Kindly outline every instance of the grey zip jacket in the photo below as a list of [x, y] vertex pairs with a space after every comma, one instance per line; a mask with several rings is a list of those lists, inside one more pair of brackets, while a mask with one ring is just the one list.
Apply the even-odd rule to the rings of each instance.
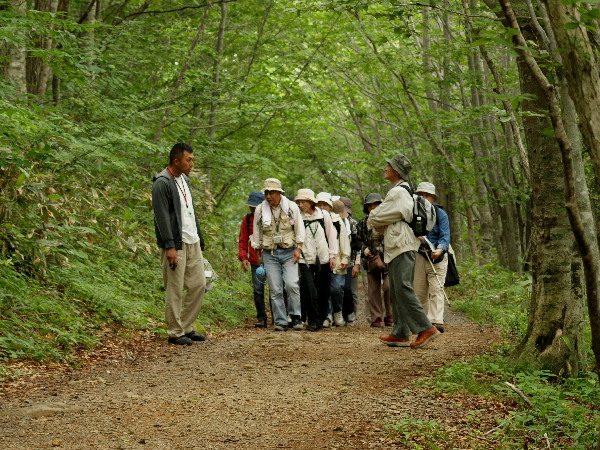
[[[152, 195], [155, 229], [158, 247], [166, 249], [171, 248], [176, 248], [176, 250], [183, 250], [182, 231], [181, 204], [177, 186], [173, 177], [166, 168], [153, 178]], [[196, 225], [202, 251], [205, 247], [202, 234], [195, 214]], [[183, 178], [189, 187], [189, 178], [183, 173]], [[190, 200], [193, 206], [193, 197]]]

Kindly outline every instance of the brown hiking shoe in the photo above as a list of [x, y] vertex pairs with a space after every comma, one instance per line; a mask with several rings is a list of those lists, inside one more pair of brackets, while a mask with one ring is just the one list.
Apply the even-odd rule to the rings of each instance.
[[411, 345], [409, 339], [401, 339], [391, 335], [383, 335], [378, 338], [388, 346], [407, 347]]
[[410, 345], [411, 348], [420, 348], [426, 345], [430, 341], [437, 337], [441, 334], [439, 330], [433, 325], [430, 329], [423, 331], [419, 333], [416, 340], [412, 343]]

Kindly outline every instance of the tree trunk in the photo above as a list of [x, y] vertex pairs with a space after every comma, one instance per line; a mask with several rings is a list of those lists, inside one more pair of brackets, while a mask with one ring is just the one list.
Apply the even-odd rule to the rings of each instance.
[[[209, 1], [205, 8], [201, 23], [198, 28], [195, 36], [190, 45], [186, 60], [182, 66], [178, 77], [172, 88], [167, 102], [171, 103], [182, 84], [194, 51], [204, 31], [209, 11], [212, 5]], [[163, 112], [163, 116], [155, 134], [154, 139], [155, 144], [159, 142], [169, 117], [172, 107], [170, 104]]]
[[[7, 71], [7, 77], [13, 84], [16, 91], [20, 94], [25, 94], [27, 91], [26, 68], [26, 50], [24, 45], [11, 45], [9, 48], [9, 63]], [[17, 15], [24, 15], [26, 10], [26, 0], [11, 0], [12, 8]]]
[[[532, 179], [532, 216], [531, 257], [533, 276], [533, 285], [527, 333], [513, 354], [514, 361], [518, 363], [529, 363], [552, 371], [557, 374], [567, 376], [576, 374], [582, 361], [581, 332], [583, 326], [582, 294], [577, 270], [573, 271], [572, 264], [564, 263], [573, 259], [573, 238], [564, 204], [565, 189], [563, 174], [563, 165], [556, 139], [542, 133], [552, 125], [546, 113], [550, 108], [550, 98], [541, 86], [524, 53], [519, 51], [518, 67], [522, 93], [535, 96], [523, 102], [523, 110], [529, 112], [523, 119]], [[501, 0], [503, 11], [511, 27], [520, 29], [508, 0]], [[521, 21], [521, 29], [528, 41], [539, 41], [530, 21]], [[517, 45], [524, 46], [524, 41], [515, 39]]]
[[[580, 14], [576, 5], [569, 5], [558, 2], [545, 2], [558, 47], [562, 52], [563, 67], [569, 90], [580, 120], [582, 135], [590, 154], [595, 175], [596, 184], [600, 186], [600, 110], [600, 75], [597, 58], [593, 48], [588, 39], [587, 29], [580, 21]], [[588, 312], [592, 334], [592, 348], [596, 361], [596, 371], [600, 371], [600, 225], [593, 214], [587, 189], [582, 192], [582, 185], [586, 181], [582, 171], [578, 169], [580, 154], [575, 155], [566, 145], [562, 145], [563, 159], [567, 171], [568, 164], [572, 162], [574, 166], [572, 173], [565, 176], [573, 176], [573, 180], [566, 179], [572, 183], [571, 198], [567, 198], [568, 203], [578, 196], [572, 207], [573, 213], [570, 217], [572, 226], [582, 257], [585, 276]], [[574, 19], [578, 24], [577, 28], [570, 30], [565, 27], [566, 23], [573, 23]], [[569, 161], [570, 156], [574, 161]]]
[[[35, 93], [39, 96], [43, 96], [45, 95], [51, 71], [50, 66], [46, 60], [42, 60], [40, 68], [39, 76]], [[53, 41], [50, 37], [43, 40], [43, 49], [49, 52], [53, 47]], [[49, 11], [56, 14], [58, 6], [58, 0], [52, 0], [50, 6]]]

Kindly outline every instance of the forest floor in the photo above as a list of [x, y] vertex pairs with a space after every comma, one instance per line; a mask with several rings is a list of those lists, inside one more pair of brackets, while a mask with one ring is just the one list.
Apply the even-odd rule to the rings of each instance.
[[436, 393], [416, 381], [430, 375], [435, 368], [485, 352], [498, 338], [495, 330], [471, 324], [462, 314], [448, 311], [445, 334], [422, 349], [387, 347], [377, 337], [391, 329], [372, 329], [364, 318], [353, 326], [334, 328], [313, 333], [306, 331], [277, 332], [249, 327], [233, 330], [189, 347], [170, 346], [163, 339], [141, 334], [139, 338], [103, 347], [78, 369], [48, 368], [46, 372], [4, 383], [0, 389], [0, 447], [4, 449], [64, 448], [69, 449], [225, 449], [229, 448], [356, 449], [414, 448], [417, 443], [428, 449], [427, 432], [408, 423], [405, 430], [392, 435], [387, 425], [408, 420], [433, 421], [453, 430], [451, 440], [439, 448], [476, 448], [494, 448], [492, 441], [474, 436], [472, 415], [487, 429], [493, 428], [495, 420], [504, 416], [505, 411], [490, 399]]

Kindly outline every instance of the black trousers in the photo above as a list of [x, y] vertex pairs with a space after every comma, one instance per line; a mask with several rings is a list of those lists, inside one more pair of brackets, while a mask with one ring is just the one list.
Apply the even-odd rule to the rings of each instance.
[[317, 270], [317, 264], [310, 265], [299, 263], [300, 277], [300, 291], [302, 314], [302, 319], [307, 320], [309, 324], [314, 324], [321, 328], [324, 319], [327, 317], [328, 301], [330, 294], [330, 290], [331, 270], [328, 264], [321, 264], [319, 270]]

